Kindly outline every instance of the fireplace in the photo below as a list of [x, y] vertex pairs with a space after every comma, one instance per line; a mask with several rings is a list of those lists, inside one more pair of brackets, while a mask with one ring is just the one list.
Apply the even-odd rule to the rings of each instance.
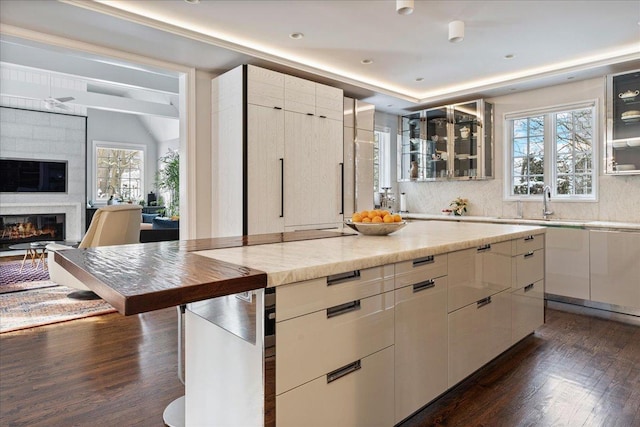
[[45, 214], [0, 215], [0, 251], [4, 251], [9, 250], [9, 246], [18, 243], [25, 243], [39, 241], [64, 241], [66, 237], [65, 230], [65, 219], [66, 215], [64, 213], [52, 214]]

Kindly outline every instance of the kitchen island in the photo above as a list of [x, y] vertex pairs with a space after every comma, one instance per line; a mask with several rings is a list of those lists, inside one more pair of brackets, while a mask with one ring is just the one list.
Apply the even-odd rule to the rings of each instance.
[[[391, 426], [406, 418], [530, 333], [543, 321], [544, 227], [487, 224], [483, 225], [420, 221], [390, 235], [377, 237], [336, 233], [304, 239], [297, 233], [284, 233], [281, 240], [265, 239], [259, 244], [228, 245], [183, 242], [170, 248], [153, 244], [108, 249], [78, 250], [65, 256], [61, 264], [125, 314], [186, 303], [186, 425], [372, 425]], [[103, 257], [135, 255], [151, 260], [144, 270], [150, 273], [161, 266], [163, 257], [141, 254], [157, 250], [176, 251], [169, 281], [154, 284], [154, 275], [136, 276], [136, 286], [126, 285], [126, 271], [114, 285], [112, 275], [100, 273], [98, 267], [114, 264]], [[128, 313], [124, 301], [130, 300], [133, 291], [137, 300]], [[211, 270], [228, 272], [224, 277], [211, 278]], [[209, 272], [199, 279], [197, 271]]]

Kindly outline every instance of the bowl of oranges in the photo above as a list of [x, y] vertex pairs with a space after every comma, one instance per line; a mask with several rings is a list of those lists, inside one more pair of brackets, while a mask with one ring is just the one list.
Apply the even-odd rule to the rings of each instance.
[[399, 214], [393, 214], [385, 210], [358, 211], [352, 215], [351, 220], [346, 221], [345, 224], [349, 227], [364, 235], [387, 235], [401, 229], [406, 225], [406, 223]]

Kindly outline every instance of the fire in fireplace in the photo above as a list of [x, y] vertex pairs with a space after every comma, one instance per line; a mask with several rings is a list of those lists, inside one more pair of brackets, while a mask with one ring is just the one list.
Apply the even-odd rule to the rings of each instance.
[[65, 214], [25, 214], [23, 215], [0, 215], [0, 250], [8, 250], [10, 245], [38, 241], [61, 241], [65, 240]]

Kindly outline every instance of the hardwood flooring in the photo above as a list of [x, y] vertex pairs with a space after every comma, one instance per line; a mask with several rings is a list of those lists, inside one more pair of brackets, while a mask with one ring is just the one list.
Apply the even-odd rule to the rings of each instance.
[[[0, 335], [0, 426], [163, 426], [162, 413], [167, 404], [185, 392], [176, 375], [177, 353], [177, 315], [174, 308], [130, 317], [113, 314]], [[602, 319], [547, 309], [547, 324], [451, 391], [403, 423], [402, 427], [431, 426], [640, 426], [640, 327]]]

